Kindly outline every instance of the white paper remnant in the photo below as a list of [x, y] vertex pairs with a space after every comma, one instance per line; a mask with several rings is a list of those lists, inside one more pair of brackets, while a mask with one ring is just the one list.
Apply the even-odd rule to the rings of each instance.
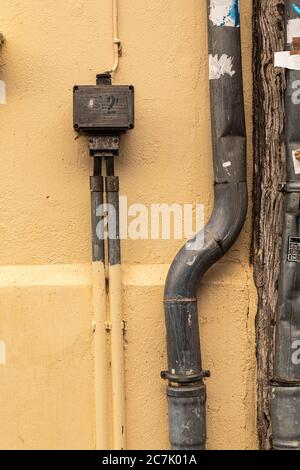
[[224, 168], [227, 168], [231, 166], [232, 165], [231, 162], [225, 162], [223, 165]]
[[210, 17], [210, 21], [216, 26], [239, 27], [240, 23], [239, 0], [211, 0]]
[[297, 19], [292, 19], [288, 21], [287, 30], [287, 42], [290, 44], [292, 44], [293, 40], [293, 38], [300, 37], [300, 18], [295, 18]]
[[231, 76], [231, 77], [236, 73], [233, 69], [233, 57], [230, 57], [225, 54], [224, 54], [220, 57], [217, 55], [209, 55], [209, 79], [212, 80], [220, 79], [223, 76], [227, 74]]
[[6, 104], [6, 85], [4, 81], [0, 80], [0, 105], [2, 105]]
[[296, 175], [300, 174], [300, 149], [298, 150], [293, 151], [292, 156], [293, 154], [293, 160], [295, 173]]
[[291, 55], [289, 51], [285, 51], [281, 52], [276, 52], [275, 54], [275, 58], [274, 63], [275, 67], [280, 67], [293, 70], [300, 70], [300, 55], [296, 54], [297, 55]]

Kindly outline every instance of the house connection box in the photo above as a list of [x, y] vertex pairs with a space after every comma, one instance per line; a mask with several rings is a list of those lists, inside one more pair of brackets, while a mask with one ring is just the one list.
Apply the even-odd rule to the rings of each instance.
[[74, 99], [74, 129], [79, 132], [85, 134], [98, 134], [121, 133], [134, 128], [134, 86], [129, 86], [98, 85], [94, 86], [75, 86], [73, 91]]

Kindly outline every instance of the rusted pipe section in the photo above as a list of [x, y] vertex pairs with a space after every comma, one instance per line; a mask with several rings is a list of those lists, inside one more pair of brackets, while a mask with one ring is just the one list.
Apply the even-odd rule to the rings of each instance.
[[246, 135], [244, 109], [239, 12], [239, 0], [214, 1], [208, 0], [209, 44], [209, 66], [212, 124], [214, 180], [215, 186], [215, 205], [209, 222], [201, 233], [185, 245], [176, 257], [170, 269], [165, 288], [165, 316], [167, 337], [168, 371], [162, 373], [162, 377], [169, 381], [168, 393], [170, 439], [173, 450], [204, 450], [206, 445], [206, 389], [204, 378], [209, 377], [209, 372], [202, 369], [197, 301], [197, 291], [201, 280], [209, 268], [217, 262], [233, 245], [240, 233], [245, 221], [247, 210], [246, 155]]

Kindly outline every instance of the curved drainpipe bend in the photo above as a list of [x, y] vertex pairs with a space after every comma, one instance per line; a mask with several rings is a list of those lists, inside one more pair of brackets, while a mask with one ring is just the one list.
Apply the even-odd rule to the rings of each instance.
[[[271, 398], [271, 412], [273, 436], [273, 449], [278, 450], [300, 450], [300, 310], [300, 163], [299, 159], [300, 149], [300, 111], [299, 98], [300, 70], [293, 70], [293, 64], [291, 69], [287, 70], [286, 81], [285, 123], [286, 159], [286, 183], [282, 185], [282, 191], [285, 195], [285, 218], [283, 232], [283, 240], [281, 262], [281, 270], [279, 283], [274, 370], [274, 379], [270, 386]], [[285, 16], [286, 50], [299, 49], [300, 33], [300, 18], [298, 10], [294, 2], [285, 2], [286, 15]], [[291, 60], [299, 55], [297, 50], [289, 56]]]
[[200, 234], [186, 244], [178, 254], [170, 268], [165, 288], [165, 316], [167, 337], [168, 371], [162, 373], [162, 378], [168, 380], [169, 430], [171, 446], [175, 450], [204, 450], [206, 445], [206, 387], [203, 379], [210, 376], [209, 372], [202, 370], [197, 302], [197, 289], [202, 278], [209, 268], [213, 265], [230, 249], [242, 230], [246, 217], [248, 200], [246, 177], [246, 135], [244, 109], [240, 32], [239, 23], [239, 0], [226, 0], [221, 1], [208, 0], [209, 32], [209, 63], [213, 150], [213, 160], [215, 180], [215, 205], [209, 222]]

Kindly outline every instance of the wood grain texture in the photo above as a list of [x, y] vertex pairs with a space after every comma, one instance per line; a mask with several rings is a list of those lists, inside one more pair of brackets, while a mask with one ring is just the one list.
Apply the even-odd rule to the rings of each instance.
[[283, 28], [284, 0], [253, 0], [254, 43], [253, 56], [254, 95], [254, 193], [252, 258], [255, 281], [258, 292], [258, 307], [256, 323], [258, 374], [258, 430], [261, 448], [266, 450], [271, 448], [271, 430], [269, 388], [269, 383], [273, 373], [273, 343], [280, 263], [281, 240], [283, 213], [282, 199], [277, 189], [279, 183], [285, 180], [284, 169], [285, 152], [284, 143], [284, 101], [285, 75], [283, 70], [274, 67], [274, 52], [284, 50], [284, 33]]

